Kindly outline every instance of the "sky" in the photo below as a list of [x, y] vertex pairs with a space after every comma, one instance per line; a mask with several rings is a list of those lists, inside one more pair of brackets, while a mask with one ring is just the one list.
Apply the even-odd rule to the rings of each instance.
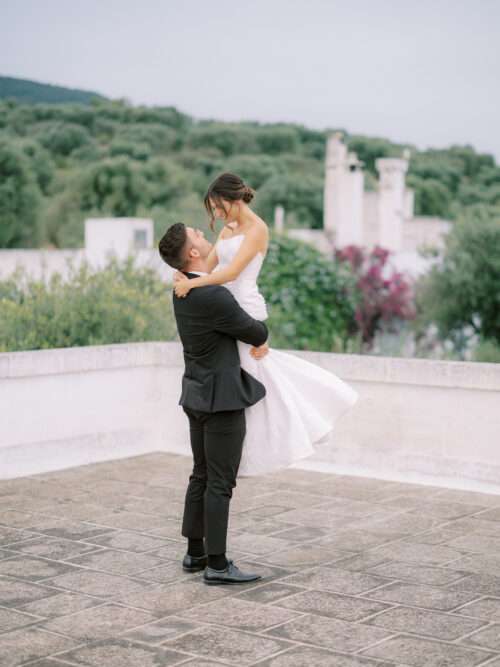
[[135, 104], [174, 106], [197, 118], [299, 123], [315, 129], [343, 128], [352, 133], [383, 137], [422, 148], [469, 144], [500, 159], [500, 0], [295, 0], [254, 0], [244, 3], [237, 0], [91, 0], [72, 2], [57, 0], [0, 0], [0, 74], [100, 92], [111, 98], [126, 98]]

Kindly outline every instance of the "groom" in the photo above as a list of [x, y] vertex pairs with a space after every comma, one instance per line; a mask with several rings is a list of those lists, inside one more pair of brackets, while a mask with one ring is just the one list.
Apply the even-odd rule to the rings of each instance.
[[[223, 286], [205, 286], [190, 291], [186, 298], [173, 297], [174, 310], [180, 337], [183, 345], [185, 366], [180, 402], [189, 420], [191, 445], [194, 463], [186, 494], [182, 528], [182, 535], [188, 538], [188, 549], [183, 561], [184, 570], [193, 572], [205, 569], [203, 579], [206, 584], [239, 584], [261, 579], [260, 575], [243, 573], [232, 561], [226, 558], [226, 542], [230, 502], [240, 462], [245, 431], [245, 408], [258, 402], [266, 395], [264, 386], [241, 368], [236, 341], [240, 340], [257, 348], [266, 342], [268, 335], [266, 325], [250, 317], [238, 304], [230, 292]], [[159, 244], [159, 253], [167, 264], [184, 273], [190, 279], [208, 272], [207, 259], [212, 247], [201, 232], [178, 222], [167, 230]], [[261, 358], [266, 352], [265, 346], [263, 350], [252, 349], [253, 358]]]

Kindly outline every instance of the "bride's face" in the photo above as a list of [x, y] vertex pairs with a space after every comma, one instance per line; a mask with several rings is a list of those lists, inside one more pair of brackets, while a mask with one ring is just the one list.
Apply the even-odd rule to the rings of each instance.
[[210, 200], [211, 209], [213, 214], [215, 218], [228, 222], [232, 220], [233, 208], [234, 203], [224, 199], [221, 199], [220, 202], [215, 202], [214, 200]]

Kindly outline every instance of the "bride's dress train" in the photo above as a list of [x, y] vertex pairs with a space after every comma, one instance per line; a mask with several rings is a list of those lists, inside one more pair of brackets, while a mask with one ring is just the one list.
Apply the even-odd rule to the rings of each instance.
[[[312, 455], [315, 445], [332, 431], [337, 419], [357, 401], [357, 392], [335, 375], [292, 354], [273, 349], [262, 359], [257, 361], [250, 354], [251, 346], [239, 341], [238, 346], [242, 368], [265, 385], [266, 397], [246, 410], [246, 434], [238, 476], [246, 476], [263, 474], [287, 467], [299, 460]], [[263, 261], [263, 254], [258, 254], [234, 281], [225, 285], [231, 291], [242, 308], [256, 319], [263, 320], [267, 318], [267, 311], [264, 299], [258, 289], [257, 280]], [[239, 248], [243, 234], [217, 241], [218, 269], [230, 264]]]

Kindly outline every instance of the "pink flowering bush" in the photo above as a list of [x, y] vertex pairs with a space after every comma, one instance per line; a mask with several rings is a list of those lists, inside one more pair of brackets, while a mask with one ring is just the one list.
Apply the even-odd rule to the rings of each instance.
[[336, 250], [335, 257], [338, 262], [348, 262], [356, 279], [355, 285], [358, 292], [357, 304], [355, 312], [355, 321], [364, 344], [369, 348], [372, 344], [376, 333], [381, 330], [396, 330], [402, 321], [414, 319], [415, 311], [412, 286], [409, 280], [403, 273], [392, 268], [388, 261], [391, 252], [377, 245], [370, 253], [358, 246], [352, 245]]

